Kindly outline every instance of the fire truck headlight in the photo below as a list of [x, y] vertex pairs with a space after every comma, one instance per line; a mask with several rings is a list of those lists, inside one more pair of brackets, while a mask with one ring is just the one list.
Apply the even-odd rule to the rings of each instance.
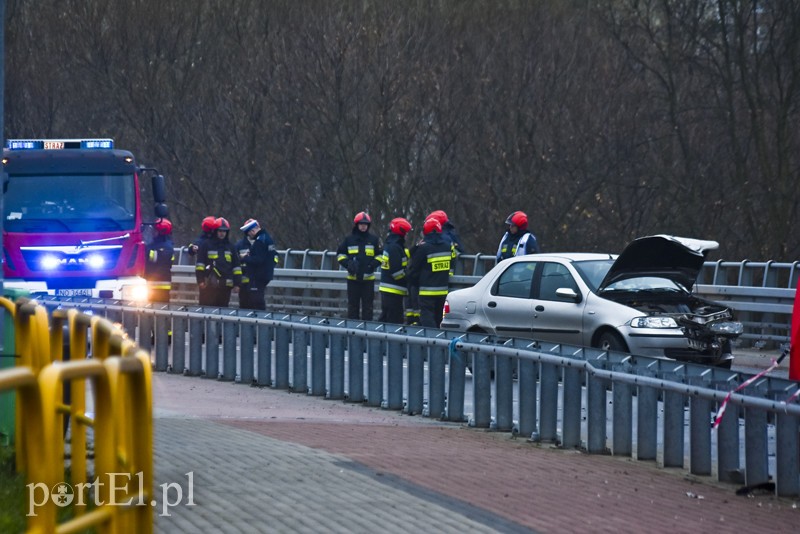
[[43, 270], [53, 270], [58, 268], [60, 264], [59, 258], [55, 256], [51, 255], [45, 255], [40, 261], [40, 265]]
[[136, 302], [146, 302], [148, 299], [148, 288], [146, 284], [140, 284], [138, 285], [127, 285], [122, 287], [122, 299]]
[[88, 265], [93, 269], [102, 269], [105, 265], [105, 258], [98, 254], [88, 256], [87, 261]]

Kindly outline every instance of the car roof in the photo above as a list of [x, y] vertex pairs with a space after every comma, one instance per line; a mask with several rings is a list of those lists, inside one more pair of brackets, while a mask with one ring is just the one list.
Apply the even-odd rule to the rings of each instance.
[[566, 252], [562, 253], [556, 252], [548, 252], [522, 256], [517, 256], [503, 261], [502, 263], [509, 261], [513, 262], [522, 261], [530, 261], [534, 258], [536, 261], [557, 260], [565, 260], [571, 262], [605, 260], [614, 260], [617, 256], [613, 254], [605, 253], [574, 253]]

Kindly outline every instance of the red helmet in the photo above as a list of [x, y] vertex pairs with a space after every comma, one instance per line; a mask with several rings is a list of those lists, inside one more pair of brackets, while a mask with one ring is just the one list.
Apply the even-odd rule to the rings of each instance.
[[215, 224], [215, 229], [218, 230], [222, 230], [229, 231], [230, 229], [230, 225], [228, 221], [224, 218], [221, 217], [216, 219]]
[[165, 218], [161, 218], [155, 223], [154, 227], [156, 231], [159, 235], [168, 235], [172, 233], [172, 222]]
[[436, 218], [430, 217], [424, 222], [423, 229], [423, 234], [426, 235], [432, 232], [437, 232], [441, 233], [442, 229], [442, 225]]
[[364, 211], [357, 213], [354, 219], [354, 225], [359, 225], [357, 224], [364, 223], [371, 224], [371, 219], [369, 215], [365, 212]]
[[524, 212], [520, 211], [516, 211], [511, 213], [508, 217], [505, 222], [506, 225], [514, 225], [518, 227], [522, 231], [526, 231], [528, 226], [528, 217]]
[[217, 219], [213, 216], [208, 216], [203, 219], [201, 225], [202, 231], [208, 233], [213, 232], [216, 227], [216, 223]]
[[442, 210], [436, 210], [429, 214], [426, 219], [434, 218], [439, 221], [442, 226], [446, 223], [449, 219], [446, 213]]
[[404, 218], [394, 218], [390, 223], [389, 228], [390, 232], [401, 236], [405, 236], [411, 229], [412, 227], [408, 220]]

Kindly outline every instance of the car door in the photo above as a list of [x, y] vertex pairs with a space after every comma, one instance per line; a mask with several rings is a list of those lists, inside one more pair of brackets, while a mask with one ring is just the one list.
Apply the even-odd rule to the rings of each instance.
[[508, 337], [531, 337], [533, 306], [531, 298], [532, 285], [536, 268], [537, 261], [510, 263], [507, 269], [497, 278], [490, 291], [484, 298], [483, 310], [490, 326], [497, 335]]
[[532, 323], [532, 338], [553, 342], [577, 345], [582, 344], [583, 298], [571, 299], [556, 294], [557, 290], [563, 288], [571, 289], [578, 295], [582, 295], [579, 286], [570, 270], [566, 265], [556, 262], [541, 262], [540, 268], [537, 272], [533, 289], [534, 293]]

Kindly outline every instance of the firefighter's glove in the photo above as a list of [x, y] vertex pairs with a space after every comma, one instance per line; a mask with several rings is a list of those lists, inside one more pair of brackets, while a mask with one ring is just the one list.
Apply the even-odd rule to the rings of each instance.
[[347, 268], [347, 270], [349, 274], [354, 276], [357, 275], [358, 269], [358, 261], [354, 258], [353, 258], [348, 261]]

